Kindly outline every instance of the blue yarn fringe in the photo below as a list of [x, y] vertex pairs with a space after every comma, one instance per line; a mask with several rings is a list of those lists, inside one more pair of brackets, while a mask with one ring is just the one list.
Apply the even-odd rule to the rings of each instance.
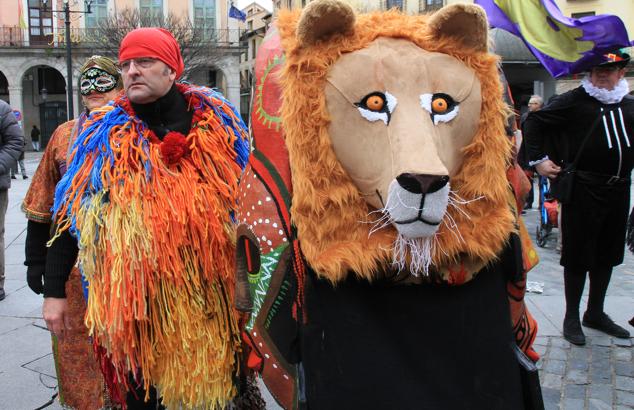
[[[71, 223], [69, 232], [80, 241], [80, 233], [76, 227], [76, 217], [70, 212], [75, 202], [80, 200], [82, 207], [90, 197], [104, 188], [101, 178], [103, 166], [114, 166], [114, 156], [109, 143], [109, 134], [112, 126], [122, 126], [131, 119], [129, 114], [117, 105], [113, 110], [106, 113], [101, 121], [93, 123], [82, 131], [74, 143], [71, 152], [75, 152], [66, 172], [56, 187], [54, 203], [52, 210], [53, 215], [57, 215], [64, 202], [68, 202], [67, 215]], [[211, 109], [217, 117], [221, 119], [226, 131], [235, 137], [234, 147], [236, 154], [235, 162], [244, 170], [246, 166], [250, 152], [249, 138], [243, 136], [248, 133], [247, 127], [235, 107], [220, 93], [210, 88], [198, 86], [190, 86], [185, 95], [193, 94], [198, 96], [199, 105], [192, 108], [196, 110], [204, 110]], [[79, 198], [77, 193], [70, 192], [74, 178], [89, 155], [96, 155], [90, 174], [90, 179], [80, 190], [85, 189], [83, 197]], [[135, 145], [141, 145], [144, 151], [149, 152], [149, 141], [140, 135], [146, 127], [145, 123], [135, 119], [134, 126], [139, 127], [139, 135]], [[151, 177], [151, 165], [148, 159], [144, 164], [147, 179]], [[212, 104], [211, 98], [221, 101], [220, 105]], [[231, 111], [237, 120], [231, 117], [225, 110]]]

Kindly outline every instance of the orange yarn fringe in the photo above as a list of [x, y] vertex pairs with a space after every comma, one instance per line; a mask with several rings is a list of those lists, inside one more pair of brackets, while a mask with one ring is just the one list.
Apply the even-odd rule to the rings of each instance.
[[[74, 177], [68, 195], [58, 214], [63, 216], [57, 234], [70, 227], [69, 213], [75, 217], [80, 239], [78, 260], [89, 285], [89, 292], [86, 324], [97, 343], [105, 348], [122, 383], [131, 371], [142, 377], [145, 386], [154, 385], [168, 407], [224, 408], [235, 395], [234, 379], [238, 371], [237, 355], [240, 348], [239, 328], [232, 308], [235, 237], [230, 211], [235, 210], [237, 183], [242, 170], [235, 160], [234, 142], [236, 138], [213, 112], [209, 110], [187, 137], [192, 156], [169, 168], [162, 161], [158, 144], [147, 144], [147, 135], [139, 139], [138, 124], [130, 120], [122, 126], [113, 127], [108, 138], [109, 148], [114, 152], [114, 164], [102, 167], [101, 178], [104, 188], [83, 201], [78, 200], [91, 191], [91, 170], [98, 154], [94, 151], [85, 156], [84, 162]], [[106, 107], [89, 118], [84, 130], [101, 119], [114, 108]], [[84, 144], [89, 143], [94, 134], [85, 138]], [[149, 160], [148, 174], [143, 164]]]

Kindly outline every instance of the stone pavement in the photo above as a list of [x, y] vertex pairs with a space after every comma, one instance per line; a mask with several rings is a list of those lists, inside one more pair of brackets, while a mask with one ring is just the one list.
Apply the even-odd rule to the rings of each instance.
[[[634, 409], [634, 355], [632, 351], [632, 339], [614, 339], [591, 329], [584, 329], [589, 342], [586, 347], [571, 346], [561, 335], [564, 307], [562, 270], [558, 263], [558, 256], [555, 251], [556, 230], [554, 230], [545, 248], [537, 248], [542, 262], [529, 275], [529, 280], [544, 283], [544, 293], [527, 295], [527, 306], [540, 324], [535, 348], [543, 356], [539, 364], [546, 409], [602, 410], [607, 409]], [[5, 224], [6, 284], [7, 298], [0, 303], [0, 410], [34, 410], [47, 403], [56, 391], [56, 380], [51, 351], [50, 336], [41, 317], [41, 297], [30, 291], [25, 282], [26, 267], [23, 265], [26, 221], [19, 207], [31, 180], [12, 180], [13, 184], [9, 194], [10, 201]], [[624, 264], [615, 269], [606, 302], [606, 310], [617, 322], [633, 331], [626, 323], [634, 314], [634, 257], [628, 253]], [[525, 219], [530, 233], [534, 238], [538, 215], [535, 209], [526, 211]], [[40, 153], [26, 153], [27, 174], [32, 175], [41, 157]], [[46, 409], [60, 409], [59, 404], [55, 402]], [[268, 397], [269, 409], [277, 408]], [[587, 289], [582, 303], [586, 303]]]

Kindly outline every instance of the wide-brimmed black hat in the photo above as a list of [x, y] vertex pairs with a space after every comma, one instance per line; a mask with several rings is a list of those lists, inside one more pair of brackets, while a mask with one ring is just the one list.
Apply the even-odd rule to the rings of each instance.
[[604, 61], [596, 65], [595, 67], [604, 68], [611, 68], [613, 67], [618, 68], [622, 68], [626, 67], [630, 60], [630, 55], [619, 50], [603, 55]]

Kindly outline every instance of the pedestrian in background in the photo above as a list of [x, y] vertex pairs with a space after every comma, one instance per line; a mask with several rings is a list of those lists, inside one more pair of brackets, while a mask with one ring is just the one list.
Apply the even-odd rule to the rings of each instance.
[[[524, 209], [531, 209], [534, 201], [534, 174], [535, 170], [534, 167], [529, 165], [529, 160], [524, 139], [523, 138], [518, 154], [518, 163], [523, 170], [530, 182], [531, 187], [526, 199]], [[520, 119], [520, 128], [524, 134], [523, 125], [529, 113], [540, 110], [543, 105], [543, 100], [541, 96], [537, 95], [532, 95], [529, 100], [528, 105], [528, 111], [523, 114]]]
[[23, 141], [22, 149], [21, 150], [20, 155], [17, 161], [13, 162], [12, 167], [11, 165], [10, 171], [11, 179], [17, 179], [16, 175], [18, 172], [18, 165], [19, 165], [23, 180], [24, 179], [28, 179], [24, 162], [25, 155], [26, 141]]
[[40, 137], [41, 133], [39, 129], [38, 129], [36, 125], [33, 125], [33, 127], [31, 131], [31, 139], [33, 148], [36, 152], [40, 150]]
[[[624, 77], [629, 55], [618, 52], [604, 56], [606, 61], [592, 68], [579, 87], [561, 95], [541, 110], [530, 113], [524, 123], [525, 137], [531, 165], [535, 165], [538, 173], [554, 180], [565, 165], [577, 161], [571, 200], [562, 204], [561, 217], [562, 249], [560, 263], [564, 268], [566, 311], [563, 326], [563, 335], [569, 342], [579, 345], [585, 344], [585, 337], [580, 324], [620, 338], [629, 338], [629, 332], [615, 323], [604, 311], [604, 302], [613, 267], [623, 262], [626, 227], [630, 197], [630, 176], [634, 160], [634, 98], [628, 95], [629, 87]], [[590, 279], [590, 289], [587, 307], [581, 323], [579, 316], [579, 306], [588, 271]], [[547, 137], [552, 138], [552, 149], [546, 150]]]
[[8, 190], [11, 184], [10, 177], [10, 170], [12, 166], [19, 157], [24, 141], [23, 133], [10, 106], [2, 100], [0, 100], [0, 300], [5, 299], [5, 291], [4, 287], [5, 277], [5, 246], [4, 242], [5, 222], [5, 217], [8, 204]]

